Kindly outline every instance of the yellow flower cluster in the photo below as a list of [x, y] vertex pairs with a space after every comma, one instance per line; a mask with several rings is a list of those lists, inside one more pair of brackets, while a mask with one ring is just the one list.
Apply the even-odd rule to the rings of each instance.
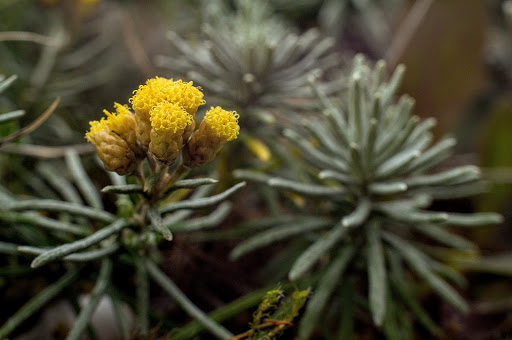
[[204, 104], [203, 93], [199, 87], [194, 87], [192, 82], [157, 77], [148, 80], [144, 85], [139, 86], [129, 101], [133, 110], [133, 114], [128, 106], [115, 103], [116, 114], [103, 110], [106, 116], [99, 121], [92, 121], [90, 131], [86, 133], [87, 140], [95, 145], [99, 156], [108, 170], [126, 174], [134, 170], [140, 160], [146, 156], [151, 157], [165, 165], [169, 165], [174, 162], [182, 149], [184, 150], [183, 164], [188, 167], [196, 167], [211, 161], [226, 142], [237, 138], [239, 132], [238, 115], [235, 111], [226, 111], [219, 107], [211, 108], [206, 114], [198, 129], [194, 133], [195, 123], [195, 114], [199, 106]]

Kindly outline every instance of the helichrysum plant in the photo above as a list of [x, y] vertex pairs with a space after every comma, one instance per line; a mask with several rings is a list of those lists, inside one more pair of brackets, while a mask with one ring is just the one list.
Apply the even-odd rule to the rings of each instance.
[[[317, 324], [336, 305], [328, 303], [338, 288], [342, 291], [341, 314], [346, 329], [351, 329], [354, 292], [365, 296], [365, 303], [376, 326], [382, 326], [388, 338], [406, 337], [407, 314], [400, 311], [403, 304], [416, 315], [419, 321], [434, 334], [440, 334], [440, 328], [433, 322], [414, 296], [413, 289], [416, 278], [427, 284], [446, 301], [462, 313], [468, 311], [468, 304], [442, 276], [460, 282], [461, 276], [444, 263], [447, 250], [476, 251], [476, 245], [450, 230], [452, 226], [471, 227], [501, 222], [501, 216], [493, 213], [464, 214], [427, 210], [432, 200], [468, 196], [479, 187], [480, 172], [476, 166], [460, 166], [447, 170], [440, 170], [437, 166], [449, 156], [455, 144], [455, 139], [450, 137], [434, 142], [431, 130], [436, 122], [432, 119], [422, 120], [413, 115], [414, 100], [406, 95], [394, 98], [405, 68], [399, 66], [387, 81], [385, 74], [385, 63], [379, 60], [373, 68], [359, 54], [347, 79], [350, 88], [338, 98], [328, 98], [312, 80], [312, 86], [319, 100], [321, 114], [306, 121], [302, 127], [284, 130], [284, 135], [300, 150], [309, 170], [301, 181], [290, 178], [273, 177], [245, 170], [237, 173], [239, 177], [260, 181], [285, 192], [291, 192], [315, 199], [314, 212], [293, 216], [281, 216], [273, 221], [263, 221], [258, 228], [271, 227], [257, 233], [241, 243], [233, 250], [232, 257], [236, 258], [256, 249], [287, 238], [296, 238], [288, 255], [288, 279], [297, 280], [310, 274], [316, 282], [299, 328], [299, 339], [308, 339]], [[364, 288], [355, 289], [353, 280], [366, 283]], [[342, 335], [347, 330], [340, 329]]]
[[[183, 81], [156, 77], [141, 85], [130, 100], [131, 107], [115, 103], [113, 112], [105, 111], [106, 117], [90, 123], [90, 129], [86, 134], [87, 140], [95, 145], [97, 154], [110, 174], [113, 184], [104, 188], [102, 192], [118, 194], [116, 214], [106, 210], [99, 193], [86, 173], [77, 154], [71, 151], [65, 156], [72, 183], [49, 168], [44, 172], [66, 200], [39, 199], [19, 200], [6, 192], [1, 195], [2, 203], [1, 220], [22, 225], [28, 229], [43, 228], [57, 234], [57, 239], [68, 239], [67, 243], [55, 246], [23, 245], [0, 241], [0, 250], [4, 253], [37, 255], [30, 265], [34, 269], [59, 260], [66, 262], [64, 277], [44, 289], [11, 317], [0, 329], [0, 338], [6, 337], [27, 318], [78, 278], [84, 262], [101, 262], [96, 283], [90, 295], [90, 300], [80, 311], [76, 321], [66, 339], [79, 339], [103, 295], [108, 295], [117, 303], [118, 297], [111, 281], [113, 271], [122, 263], [130, 263], [135, 269], [137, 331], [147, 335], [149, 328], [149, 277], [162, 287], [184, 310], [218, 338], [223, 339], [233, 336], [229, 331], [209, 318], [195, 306], [164, 272], [158, 268], [158, 242], [163, 239], [172, 240], [174, 232], [192, 231], [214, 226], [224, 219], [230, 209], [229, 203], [223, 203], [207, 216], [186, 219], [197, 209], [209, 207], [221, 202], [245, 184], [240, 183], [219, 194], [208, 197], [209, 185], [217, 181], [210, 178], [180, 179], [190, 170], [213, 160], [225, 143], [236, 138], [239, 132], [237, 113], [212, 106], [196, 130], [194, 116], [199, 106], [205, 103], [201, 89]], [[180, 200], [178, 189], [190, 190], [197, 188], [187, 199]], [[120, 175], [132, 176], [137, 182], [129, 184]], [[86, 204], [74, 189], [74, 184], [78, 187]], [[40, 211], [46, 214], [35, 214], [31, 211]]]
[[[186, 73], [187, 77], [203, 84], [206, 93], [215, 96], [218, 100], [234, 105], [243, 112], [248, 111], [252, 114], [243, 114], [241, 118], [243, 127], [248, 122], [254, 123], [255, 118], [269, 119], [267, 110], [278, 107], [277, 113], [292, 108], [291, 112], [305, 106], [308, 98], [311, 99], [307, 78], [311, 72], [329, 71], [339, 64], [339, 59], [332, 51], [333, 39], [322, 37], [318, 29], [311, 29], [300, 35], [292, 26], [273, 13], [270, 2], [239, 0], [236, 4], [236, 12], [229, 9], [220, 1], [208, 1], [205, 5], [206, 19], [203, 26], [201, 40], [188, 42], [173, 32], [168, 33], [169, 40], [178, 55], [167, 57], [162, 56], [157, 59], [158, 64], [175, 72]], [[337, 87], [333, 84], [321, 84], [330, 90]]]

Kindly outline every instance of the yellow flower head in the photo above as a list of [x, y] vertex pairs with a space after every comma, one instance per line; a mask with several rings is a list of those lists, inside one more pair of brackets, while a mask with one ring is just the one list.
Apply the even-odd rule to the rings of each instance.
[[160, 77], [148, 79], [145, 85], [139, 86], [130, 100], [132, 106], [136, 113], [144, 116], [148, 116], [151, 109], [160, 103], [166, 101], [171, 103], [175, 103], [183, 107], [189, 114], [193, 115], [199, 106], [204, 104], [203, 94], [199, 88], [193, 86], [193, 82], [185, 83], [180, 80], [175, 81]]
[[150, 112], [150, 119], [152, 128], [158, 131], [172, 131], [173, 133], [182, 132], [186, 127], [188, 125], [192, 123], [192, 116], [182, 107], [176, 103], [172, 103], [164, 101], [155, 106]]
[[225, 140], [230, 141], [236, 139], [239, 133], [239, 128], [238, 122], [239, 114], [234, 111], [227, 111], [218, 106], [216, 107], [211, 107], [209, 111], [205, 114], [204, 120], [210, 127], [214, 131], [216, 135]]

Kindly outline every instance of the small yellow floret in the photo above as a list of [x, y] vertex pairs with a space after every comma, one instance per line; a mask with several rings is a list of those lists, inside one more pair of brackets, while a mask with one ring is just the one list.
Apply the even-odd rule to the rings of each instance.
[[177, 103], [181, 106], [188, 112], [193, 115], [197, 110], [198, 106], [205, 104], [202, 93], [199, 87], [194, 87], [192, 81], [187, 83], [182, 82], [182, 80], [178, 80], [174, 83], [175, 89], [170, 94], [168, 101]]
[[193, 86], [193, 82], [183, 83], [181, 80], [173, 81], [173, 79], [168, 79], [160, 77], [156, 77], [148, 80], [145, 85], [141, 85], [138, 89], [134, 91], [134, 95], [130, 99], [133, 109], [137, 112], [144, 115], [149, 113], [150, 110], [161, 102], [166, 101], [172, 103], [176, 103], [183, 107], [189, 114], [194, 114], [198, 107], [204, 103], [203, 94], [199, 88]]
[[124, 134], [122, 133], [126, 131], [133, 130], [134, 126], [134, 121], [133, 114], [129, 110], [129, 109], [126, 105], [122, 105], [118, 103], [114, 104], [116, 110], [116, 114], [110, 112], [106, 110], [103, 111], [107, 117], [106, 124], [111, 130], [119, 134]]
[[155, 130], [160, 131], [171, 131], [175, 133], [179, 131], [183, 131], [186, 127], [188, 125], [192, 123], [192, 116], [183, 108], [179, 105], [175, 103], [163, 102], [154, 107], [150, 112], [150, 117], [151, 125]]
[[94, 144], [94, 135], [101, 131], [109, 130], [107, 121], [104, 117], [99, 121], [91, 121], [89, 122], [90, 126], [90, 130], [85, 134], [85, 139], [86, 137], [87, 141]]
[[204, 120], [212, 129], [218, 136], [228, 141], [236, 139], [239, 133], [240, 126], [239, 128], [238, 122], [239, 114], [234, 111], [228, 111], [224, 110], [220, 107], [211, 107], [209, 111], [206, 114]]

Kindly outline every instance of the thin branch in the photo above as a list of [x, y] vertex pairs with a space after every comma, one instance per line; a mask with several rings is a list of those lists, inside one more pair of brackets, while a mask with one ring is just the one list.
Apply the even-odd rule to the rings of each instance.
[[434, 0], [417, 0], [412, 6], [412, 7], [400, 25], [391, 44], [386, 53], [385, 58], [391, 70], [394, 69], [403, 55], [410, 42], [424, 20]]
[[15, 154], [36, 157], [43, 159], [61, 158], [65, 156], [66, 152], [70, 149], [74, 150], [78, 154], [85, 154], [94, 152], [94, 144], [80, 144], [65, 146], [58, 146], [54, 147], [50, 146], [45, 146], [29, 144], [9, 144], [2, 146], [1, 151], [5, 153]]
[[143, 74], [147, 76], [153, 75], [155, 72], [146, 52], [141, 42], [141, 39], [137, 36], [133, 21], [130, 15], [126, 11], [121, 19], [121, 23], [122, 31], [126, 45], [129, 51], [132, 58]]
[[54, 101], [46, 111], [30, 124], [17, 132], [11, 135], [4, 138], [0, 139], [0, 148], [4, 144], [14, 141], [32, 132], [48, 119], [53, 113], [57, 107], [60, 101], [60, 96], [54, 100]]

